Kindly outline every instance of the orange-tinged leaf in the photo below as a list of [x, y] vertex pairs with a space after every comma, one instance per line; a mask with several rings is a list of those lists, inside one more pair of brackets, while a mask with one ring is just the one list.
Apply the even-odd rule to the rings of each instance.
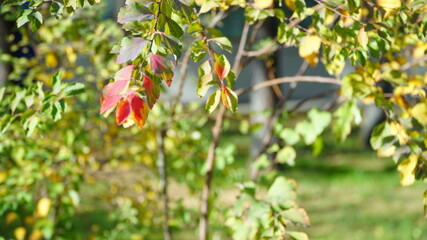
[[131, 103], [129, 100], [129, 98], [125, 99], [118, 104], [116, 112], [116, 121], [118, 125], [122, 125], [123, 124], [128, 120], [130, 115], [131, 115]]
[[148, 105], [140, 98], [135, 94], [133, 97], [131, 105], [132, 109], [133, 120], [135, 121], [140, 129], [143, 127], [148, 116]]
[[224, 79], [229, 73], [231, 69], [230, 64], [227, 59], [224, 55], [221, 55], [217, 58], [216, 59], [214, 69], [219, 79]]
[[151, 71], [167, 83], [168, 87], [172, 83], [170, 82], [172, 79], [174, 75], [173, 71], [175, 66], [174, 65], [172, 61], [160, 55], [151, 54], [149, 55], [150, 61]]
[[221, 90], [221, 98], [224, 105], [234, 113], [237, 111], [237, 107], [238, 103], [237, 96], [232, 90], [227, 87], [223, 87]]
[[145, 90], [146, 95], [149, 108], [152, 109], [152, 108], [156, 102], [159, 97], [160, 93], [160, 90], [158, 85], [153, 79], [146, 75], [144, 75], [143, 82], [143, 83]]

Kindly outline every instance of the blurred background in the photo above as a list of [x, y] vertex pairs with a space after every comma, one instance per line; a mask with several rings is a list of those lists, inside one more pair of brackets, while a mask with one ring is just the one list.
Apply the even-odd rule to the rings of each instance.
[[[13, 96], [23, 88], [41, 82], [48, 90], [52, 85], [52, 77], [60, 70], [64, 82], [77, 82], [86, 84], [86, 92], [76, 98], [66, 100], [67, 106], [58, 121], [46, 121], [40, 116], [41, 125], [30, 135], [18, 124], [11, 124], [0, 138], [0, 239], [132, 239], [162, 239], [161, 232], [162, 221], [158, 177], [158, 146], [156, 134], [168, 121], [171, 108], [171, 101], [177, 90], [176, 80], [154, 108], [143, 131], [133, 127], [127, 130], [115, 125], [114, 117], [103, 118], [99, 113], [99, 91], [120, 67], [115, 64], [115, 55], [109, 52], [125, 34], [115, 21], [117, 13], [124, 1], [110, 0], [96, 6], [82, 9], [60, 20], [46, 18], [43, 26], [36, 32], [16, 28], [10, 9], [0, 9], [0, 86], [7, 86], [6, 95]], [[367, 136], [382, 117], [381, 112], [370, 110], [361, 128], [356, 126], [349, 138], [343, 143], [335, 142], [329, 127], [315, 144], [308, 146], [301, 142], [294, 145], [297, 153], [294, 165], [281, 164], [272, 172], [262, 176], [259, 181], [261, 191], [266, 189], [274, 177], [281, 175], [296, 179], [298, 186], [298, 202], [309, 214], [311, 226], [305, 230], [312, 239], [339, 240], [386, 239], [427, 239], [427, 228], [423, 216], [422, 193], [425, 187], [419, 182], [409, 187], [401, 187], [395, 163], [389, 158], [379, 159], [367, 143]], [[197, 64], [191, 64], [182, 103], [177, 107], [177, 119], [164, 142], [169, 158], [168, 170], [170, 175], [171, 222], [174, 239], [195, 239], [197, 235], [199, 200], [206, 166], [204, 162], [209, 142], [213, 120], [203, 109], [204, 99], [196, 98]], [[212, 215], [213, 239], [231, 239], [231, 230], [224, 224], [229, 216], [229, 210], [240, 192], [234, 183], [249, 181], [248, 163], [259, 147], [259, 143], [265, 134], [263, 127], [269, 113], [279, 100], [270, 88], [241, 97], [239, 105], [240, 111], [237, 115], [228, 114], [224, 124], [224, 135], [219, 146], [213, 186], [216, 198]], [[290, 113], [283, 111], [275, 129], [294, 128], [297, 121], [305, 117], [306, 112], [314, 107], [323, 108], [336, 100], [337, 96], [333, 91], [323, 97], [305, 104], [297, 111]], [[274, 55], [274, 77], [293, 76], [303, 63], [295, 48], [287, 48]], [[283, 93], [296, 88], [286, 108], [291, 109], [302, 100], [335, 89], [333, 85], [299, 84], [297, 86], [281, 85]], [[264, 60], [253, 61], [239, 77], [236, 88], [244, 88], [271, 78]], [[244, 19], [241, 11], [224, 19], [219, 27], [235, 46], [239, 40]], [[315, 67], [307, 67], [305, 75], [328, 76], [324, 66], [320, 64]], [[275, 33], [265, 28], [261, 39], [272, 37]], [[25, 103], [21, 103], [16, 109], [25, 109]], [[0, 101], [1, 108], [6, 108], [5, 103]], [[344, 68], [343, 74], [353, 70]]]

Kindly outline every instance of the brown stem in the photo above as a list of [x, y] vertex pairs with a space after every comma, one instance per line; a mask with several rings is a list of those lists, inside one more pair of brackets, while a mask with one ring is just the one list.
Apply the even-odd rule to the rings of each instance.
[[[211, 187], [215, 162], [215, 151], [218, 146], [221, 133], [222, 125], [225, 114], [226, 107], [222, 104], [216, 117], [215, 124], [212, 129], [212, 133], [213, 137], [211, 142], [209, 148], [206, 160], [207, 166], [205, 180], [202, 193], [201, 202], [201, 214], [200, 225], [199, 240], [208, 240], [209, 216], [210, 208], [209, 199], [211, 191]], [[239, 45], [238, 51], [233, 66], [233, 70], [237, 77], [241, 69], [241, 63], [246, 43], [248, 36], [249, 28], [249, 24], [245, 23], [242, 33], [241, 39]]]
[[209, 212], [210, 208], [209, 199], [211, 190], [211, 186], [215, 161], [215, 151], [218, 145], [221, 133], [222, 125], [225, 113], [225, 106], [221, 105], [220, 109], [216, 117], [215, 125], [212, 129], [213, 138], [210, 144], [206, 161], [207, 163], [207, 170], [205, 178], [205, 182], [203, 188], [201, 203], [201, 212], [200, 227], [200, 231], [199, 240], [207, 240], [208, 238], [209, 216]]
[[326, 77], [314, 76], [293, 76], [291, 77], [282, 77], [266, 81], [252, 86], [245, 89], [240, 89], [236, 91], [236, 95], [241, 95], [254, 91], [267, 87], [278, 84], [290, 83], [299, 82], [308, 82], [321, 83], [330, 84], [341, 85], [341, 81], [335, 78]]
[[159, 166], [160, 184], [160, 188], [162, 203], [162, 209], [164, 217], [163, 226], [163, 235], [165, 240], [171, 240], [172, 236], [171, 231], [169, 225], [169, 217], [170, 219], [169, 211], [169, 207], [168, 205], [169, 201], [169, 197], [167, 191], [168, 186], [167, 175], [167, 170], [166, 166], [167, 162], [166, 159], [166, 155], [164, 145], [164, 139], [166, 135], [166, 129], [158, 130], [157, 136], [158, 150]]
[[158, 151], [159, 163], [160, 190], [162, 202], [162, 209], [164, 217], [163, 224], [163, 235], [165, 240], [172, 240], [172, 236], [169, 224], [170, 215], [169, 206], [169, 198], [167, 190], [168, 189], [167, 170], [167, 156], [164, 145], [164, 139], [166, 138], [168, 130], [171, 128], [173, 123], [175, 119], [176, 112], [176, 108], [181, 99], [184, 85], [187, 74], [188, 65], [190, 58], [190, 47], [186, 52], [183, 59], [181, 64], [180, 79], [177, 95], [173, 101], [171, 109], [171, 115], [168, 122], [166, 126], [158, 131], [157, 134]]

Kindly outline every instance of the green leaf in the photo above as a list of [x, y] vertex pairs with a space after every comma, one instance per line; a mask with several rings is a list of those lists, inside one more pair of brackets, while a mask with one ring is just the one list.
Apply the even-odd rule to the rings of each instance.
[[289, 128], [285, 128], [281, 130], [279, 134], [279, 137], [283, 140], [289, 145], [293, 145], [299, 142], [300, 140], [300, 135], [293, 129]]
[[165, 33], [168, 34], [169, 34], [177, 38], [181, 38], [183, 34], [184, 33], [182, 29], [177, 22], [176, 22], [170, 18], [166, 17], [166, 24]]
[[28, 18], [30, 22], [31, 29], [34, 31], [37, 31], [39, 29], [43, 22], [43, 17], [41, 13], [37, 11], [36, 11], [29, 15]]
[[210, 65], [209, 60], [206, 60], [203, 64], [202, 63], [198, 69], [199, 77], [197, 85], [197, 93], [198, 97], [204, 97], [209, 88], [209, 84], [213, 79], [212, 73], [212, 69]]
[[2, 102], [4, 95], [5, 91], [5, 87], [1, 87], [0, 90], [0, 104]]
[[209, 112], [209, 114], [213, 112], [217, 107], [221, 99], [221, 91], [219, 88], [218, 90], [211, 94], [211, 95], [208, 99], [206, 103], [205, 109]]
[[288, 231], [287, 233], [289, 236], [291, 240], [309, 240], [309, 238], [307, 234], [303, 232]]
[[67, 84], [67, 85], [63, 91], [63, 96], [64, 98], [69, 97], [75, 96], [80, 94], [84, 92], [85, 90], [85, 85], [82, 83], [70, 83], [72, 84]]
[[203, 59], [206, 55], [208, 51], [208, 49], [204, 41], [195, 41], [191, 46], [191, 51], [190, 55], [193, 61], [196, 62], [197, 62]]
[[355, 101], [348, 101], [339, 107], [333, 114], [336, 119], [335, 123], [333, 125], [333, 131], [335, 136], [338, 140], [339, 141], [343, 142], [350, 133], [353, 121], [358, 125], [361, 121], [361, 114], [359, 109]]
[[3, 115], [0, 119], [0, 133], [3, 134], [4, 134], [10, 125], [15, 119], [15, 117], [14, 117], [9, 114], [7, 114]]
[[13, 114], [21, 101], [25, 96], [26, 92], [25, 88], [20, 90], [15, 92], [12, 98], [10, 106], [12, 114]]
[[286, 220], [290, 221], [295, 224], [299, 224], [304, 226], [306, 227], [310, 225], [310, 222], [307, 213], [304, 209], [300, 208], [293, 208], [283, 212], [282, 214], [286, 219]]
[[32, 12], [33, 11], [29, 9], [25, 9], [27, 10], [20, 11], [18, 15], [17, 22], [17, 27], [19, 28], [28, 22], [29, 22], [29, 18], [28, 17]]
[[295, 181], [290, 180], [284, 177], [281, 176], [276, 178], [274, 182], [269, 189], [267, 195], [267, 200], [273, 203], [277, 203], [279, 204], [283, 202], [296, 199], [296, 185]]
[[53, 77], [52, 80], [52, 86], [53, 94], [56, 95], [60, 93], [62, 89], [62, 77], [61, 72], [58, 71]]
[[224, 50], [228, 51], [228, 52], [232, 53], [232, 49], [233, 51], [232, 45], [229, 39], [225, 37], [220, 37], [216, 38], [213, 38], [209, 40], [214, 42]]
[[317, 135], [314, 125], [310, 122], [306, 121], [299, 121], [295, 127], [296, 132], [297, 132], [302, 136], [303, 136], [305, 144], [309, 145], [315, 142]]
[[287, 164], [290, 166], [294, 166], [295, 164], [296, 152], [294, 148], [290, 146], [286, 146], [279, 151], [276, 156], [276, 161], [282, 164]]
[[387, 121], [378, 125], [373, 129], [372, 134], [370, 139], [370, 143], [373, 149], [376, 150], [380, 149], [384, 144], [384, 142], [385, 138], [390, 137], [392, 136], [390, 126], [390, 125]]
[[316, 108], [312, 108], [308, 113], [308, 116], [312, 123], [314, 127], [314, 129], [317, 135], [320, 135], [329, 124], [330, 124], [332, 117], [331, 113], [325, 111], [321, 111]]

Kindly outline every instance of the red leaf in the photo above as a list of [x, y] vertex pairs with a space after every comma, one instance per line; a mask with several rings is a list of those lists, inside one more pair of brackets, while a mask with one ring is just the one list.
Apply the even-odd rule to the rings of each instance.
[[148, 107], [146, 103], [140, 98], [135, 94], [132, 98], [132, 103], [131, 103], [133, 119], [137, 124], [140, 129], [143, 127], [148, 116]]
[[125, 99], [121, 102], [119, 104], [117, 108], [116, 115], [116, 121], [118, 125], [121, 125], [125, 123], [129, 120], [129, 116], [131, 115], [131, 103], [129, 98], [128, 98], [126, 99]]
[[150, 109], [152, 109], [153, 106], [156, 102], [159, 97], [160, 93], [160, 91], [159, 87], [155, 81], [153, 79], [146, 75], [144, 75], [143, 84], [145, 88], [145, 92], [147, 97], [147, 101]]
[[129, 84], [129, 80], [121, 80], [113, 82], [105, 86], [102, 92], [101, 101], [101, 108], [100, 113], [103, 114], [116, 106], [123, 97], [120, 93], [124, 92], [124, 91], [128, 86]]
[[174, 66], [174, 64], [170, 60], [165, 57], [158, 55], [151, 54], [149, 55], [150, 59], [151, 71], [155, 74], [161, 78], [170, 86], [170, 83], [167, 82], [173, 78], [174, 74], [173, 72]]
[[125, 80], [129, 80], [129, 82], [132, 78], [132, 73], [135, 66], [136, 65], [129, 65], [125, 67], [124, 67], [117, 72], [114, 77], [115, 81]]
[[229, 74], [231, 67], [230, 69], [230, 65], [228, 61], [224, 55], [221, 55], [216, 59], [214, 69], [219, 79], [224, 79]]

